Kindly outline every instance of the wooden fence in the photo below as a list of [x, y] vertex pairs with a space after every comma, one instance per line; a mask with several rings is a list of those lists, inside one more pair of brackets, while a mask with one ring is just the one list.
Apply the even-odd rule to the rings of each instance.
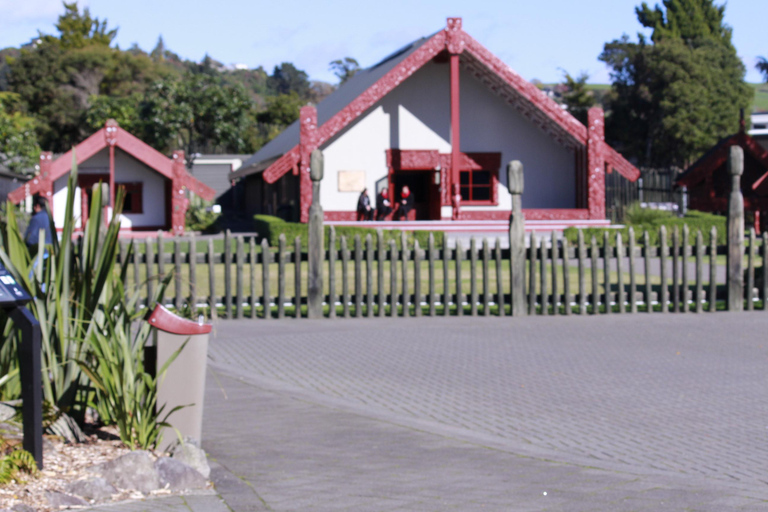
[[[127, 286], [150, 298], [159, 276], [172, 272], [173, 277], [163, 302], [193, 317], [202, 312], [224, 318], [269, 318], [306, 317], [313, 299], [319, 303], [322, 317], [422, 316], [539, 314], [548, 315], [635, 313], [768, 309], [768, 283], [762, 271], [768, 267], [768, 233], [758, 239], [754, 231], [743, 237], [743, 200], [736, 201], [729, 218], [728, 246], [718, 246], [715, 228], [709, 233], [659, 229], [657, 245], [651, 244], [649, 232], [636, 237], [630, 229], [627, 241], [619, 232], [604, 234], [601, 240], [585, 238], [581, 231], [575, 244], [554, 234], [523, 236], [519, 197], [522, 193], [522, 166], [516, 172], [510, 164], [509, 188], [513, 195], [513, 211], [507, 245], [499, 239], [472, 240], [469, 247], [449, 247], [447, 240], [438, 248], [431, 237], [426, 247], [406, 243], [406, 237], [385, 244], [382, 233], [362, 239], [338, 237], [331, 228], [328, 250], [319, 241], [316, 292], [308, 290], [311, 251], [302, 251], [302, 239], [280, 240], [279, 246], [227, 234], [204, 240], [177, 238], [170, 242], [160, 237], [137, 242], [131, 254]], [[121, 259], [128, 257], [127, 245], [123, 245]]]
[[[574, 245], [554, 233], [543, 236], [533, 233], [526, 237], [523, 310], [529, 314], [572, 314], [709, 311], [726, 308], [726, 246], [716, 246], [717, 231], [706, 234], [673, 231], [670, 237], [662, 227], [657, 246], [649, 243], [650, 235], [644, 232], [638, 243], [632, 234], [627, 241], [617, 232], [600, 240], [580, 238]], [[325, 285], [323, 290], [324, 316], [332, 317], [450, 315], [511, 315], [512, 305], [512, 262], [509, 248], [502, 248], [501, 240], [472, 240], [469, 247], [428, 244], [425, 248], [402, 242], [385, 244], [382, 236], [350, 239], [336, 236], [331, 229], [332, 250], [326, 250], [322, 263]], [[163, 301], [166, 305], [196, 318], [198, 312], [225, 318], [265, 318], [306, 317], [308, 255], [298, 238], [289, 245], [283, 238], [278, 248], [251, 238], [223, 236], [202, 241], [191, 238], [162, 239], [134, 242], [136, 251], [129, 258], [128, 290], [138, 288], [144, 298], [152, 295], [158, 276], [173, 273]], [[768, 280], [763, 279], [763, 270], [768, 264], [768, 233], [758, 239], [752, 230], [747, 240], [745, 262], [745, 309], [767, 308]], [[128, 251], [124, 244], [122, 259]]]

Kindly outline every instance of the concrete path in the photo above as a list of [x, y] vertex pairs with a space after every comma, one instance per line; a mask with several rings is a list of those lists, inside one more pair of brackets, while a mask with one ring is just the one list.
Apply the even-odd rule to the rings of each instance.
[[[502, 319], [490, 318], [380, 319], [265, 322], [229, 321], [219, 323], [211, 346], [203, 445], [215, 462], [214, 477], [219, 495], [233, 511], [440, 511], [444, 510], [597, 511], [753, 511], [768, 509], [768, 315], [758, 312], [749, 314], [669, 315]], [[165, 501], [154, 501], [152, 510], [195, 510], [195, 498], [187, 496], [185, 508], [164, 508]], [[145, 510], [120, 506], [108, 510]]]

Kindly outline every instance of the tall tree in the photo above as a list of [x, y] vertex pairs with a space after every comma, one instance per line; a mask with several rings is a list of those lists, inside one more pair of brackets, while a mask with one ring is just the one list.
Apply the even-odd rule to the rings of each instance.
[[571, 76], [568, 72], [564, 72], [564, 83], [566, 90], [563, 94], [562, 99], [564, 104], [569, 112], [583, 124], [587, 126], [587, 113], [590, 108], [595, 105], [596, 101], [593, 93], [587, 89], [587, 82], [589, 75], [585, 72], [581, 72], [579, 76], [575, 78]]
[[640, 34], [636, 43], [625, 36], [606, 44], [599, 58], [611, 68], [612, 89], [610, 106], [611, 110], [606, 129], [607, 137], [628, 156], [641, 165], [662, 166], [685, 166], [706, 151], [720, 138], [734, 131], [738, 126], [740, 109], [749, 107], [754, 91], [743, 81], [746, 70], [731, 42], [731, 28], [723, 24], [724, 6], [716, 6], [712, 0], [664, 0], [663, 5], [650, 9], [646, 3], [636, 9], [638, 20], [645, 26], [654, 29], [649, 41]]
[[268, 87], [276, 94], [288, 94], [293, 91], [301, 98], [307, 100], [310, 94], [310, 84], [307, 73], [296, 68], [292, 63], [284, 62], [279, 66], [275, 66], [273, 73], [268, 80]]
[[15, 172], [22, 173], [33, 173], [35, 164], [39, 161], [40, 149], [35, 131], [36, 123], [35, 119], [20, 113], [20, 99], [17, 94], [6, 92], [0, 92], [0, 164]]
[[346, 57], [343, 59], [339, 59], [332, 61], [329, 65], [330, 69], [339, 80], [339, 85], [344, 83], [355, 75], [360, 69], [358, 61], [355, 59], [350, 57]]
[[188, 73], [180, 80], [169, 79], [155, 83], [148, 92], [140, 108], [140, 117], [144, 120], [143, 138], [155, 147], [166, 149], [183, 149], [188, 156], [188, 165], [192, 165], [195, 154], [202, 153], [242, 152], [250, 149], [245, 136], [251, 123], [250, 111], [252, 105], [245, 90], [240, 86], [226, 86], [216, 75]]
[[80, 12], [77, 2], [69, 3], [64, 3], [65, 13], [59, 17], [56, 27], [59, 33], [58, 38], [51, 36], [43, 36], [43, 40], [56, 43], [65, 49], [77, 49], [92, 45], [110, 46], [117, 33], [117, 29], [107, 29], [107, 19], [102, 21], [91, 16], [88, 7]]
[[758, 69], [763, 75], [765, 81], [768, 82], [768, 60], [764, 57], [758, 57], [758, 61], [756, 65], [756, 69]]

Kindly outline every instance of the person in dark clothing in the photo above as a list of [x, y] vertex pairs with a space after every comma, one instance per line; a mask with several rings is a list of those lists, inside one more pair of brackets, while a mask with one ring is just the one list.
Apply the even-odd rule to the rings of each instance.
[[359, 197], [357, 206], [358, 220], [373, 221], [373, 211], [370, 199], [367, 193], [367, 188], [364, 188], [361, 193]]
[[391, 204], [389, 200], [388, 193], [388, 189], [385, 187], [377, 197], [376, 204], [376, 220], [381, 221], [385, 219], [392, 211]]
[[50, 225], [50, 220], [46, 206], [47, 201], [39, 195], [35, 195], [33, 199], [33, 214], [27, 227], [24, 239], [27, 246], [33, 253], [37, 248], [39, 241], [39, 233], [42, 228], [44, 230], [45, 242], [46, 245], [52, 244], [52, 235]]
[[399, 203], [397, 212], [398, 220], [408, 220], [408, 215], [413, 207], [413, 201], [410, 195], [410, 191], [408, 186], [403, 186], [401, 193], [401, 199]]

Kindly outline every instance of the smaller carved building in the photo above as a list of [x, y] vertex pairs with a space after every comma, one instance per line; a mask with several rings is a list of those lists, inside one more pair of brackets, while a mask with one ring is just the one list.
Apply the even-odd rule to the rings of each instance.
[[75, 148], [55, 159], [50, 152], [41, 152], [40, 171], [29, 182], [9, 193], [8, 198], [16, 204], [37, 193], [47, 199], [57, 230], [64, 226], [69, 174], [72, 168], [74, 150], [78, 169], [74, 208], [78, 228], [87, 219], [89, 198], [93, 185], [99, 182], [109, 184], [110, 195], [108, 211], [114, 203], [116, 188], [123, 187], [127, 193], [121, 218], [121, 230], [171, 230], [178, 235], [185, 231], [185, 216], [189, 201], [186, 193], [191, 192], [207, 200], [215, 198], [215, 191], [190, 175], [185, 167], [184, 151], [177, 151], [169, 158], [118, 126], [114, 120], [108, 120], [105, 126], [79, 144]]
[[768, 151], [755, 140], [742, 129], [738, 133], [722, 139], [711, 149], [677, 178], [676, 186], [687, 187], [689, 209], [717, 213], [726, 213], [728, 209], [727, 203], [730, 190], [730, 179], [727, 169], [727, 160], [731, 146], [741, 146], [744, 151], [744, 172], [741, 179], [741, 185], [744, 198], [744, 207], [747, 215], [754, 218], [755, 227], [759, 232], [761, 220], [766, 221], [768, 213]]

